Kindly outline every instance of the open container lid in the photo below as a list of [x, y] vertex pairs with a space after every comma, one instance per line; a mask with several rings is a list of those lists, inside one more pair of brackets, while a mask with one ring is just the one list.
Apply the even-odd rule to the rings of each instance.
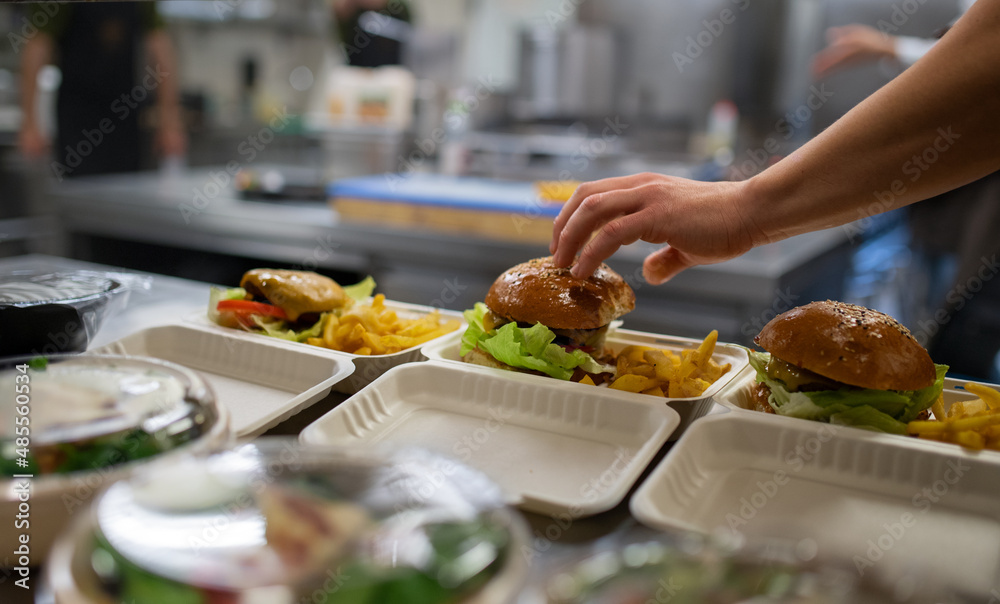
[[99, 499], [84, 527], [56, 547], [50, 576], [58, 602], [142, 601], [146, 603], [188, 601], [265, 602], [275, 604], [298, 602], [320, 590], [332, 602], [508, 602], [520, 589], [526, 569], [518, 547], [527, 541], [523, 521], [504, 506], [498, 488], [483, 475], [453, 461], [419, 450], [348, 450], [303, 446], [290, 439], [266, 439], [208, 456], [192, 456], [149, 466], [146, 472], [114, 485]]
[[396, 367], [301, 431], [302, 442], [358, 448], [378, 443], [424, 448], [457, 458], [490, 476], [504, 489], [510, 503], [530, 512], [579, 518], [608, 510], [619, 504], [681, 421], [677, 413], [665, 405], [647, 404], [619, 391], [465, 364], [430, 361]]
[[706, 534], [718, 531], [759, 539], [812, 540], [823, 557], [846, 560], [860, 575], [877, 572], [891, 580], [905, 577], [917, 570], [929, 578], [982, 595], [981, 602], [990, 601], [989, 591], [1000, 586], [1000, 507], [997, 503], [1000, 467], [994, 452], [974, 453], [940, 443], [754, 412], [733, 412], [707, 417], [695, 423], [634, 494], [629, 509], [646, 526], [664, 530], [692, 530]]

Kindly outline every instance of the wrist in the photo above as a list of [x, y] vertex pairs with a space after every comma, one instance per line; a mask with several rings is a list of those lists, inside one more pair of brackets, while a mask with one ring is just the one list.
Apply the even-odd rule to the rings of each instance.
[[777, 199], [776, 193], [770, 189], [774, 188], [761, 173], [746, 180], [737, 182], [736, 209], [745, 230], [748, 234], [754, 247], [770, 243], [779, 239], [776, 232], [770, 232], [775, 224], [774, 217], [770, 215], [774, 210], [774, 204], [767, 201]]

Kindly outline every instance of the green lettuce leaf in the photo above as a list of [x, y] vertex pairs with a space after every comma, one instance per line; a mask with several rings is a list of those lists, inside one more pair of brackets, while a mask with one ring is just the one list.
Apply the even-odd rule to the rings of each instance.
[[325, 312], [317, 322], [308, 328], [297, 332], [287, 327], [287, 322], [283, 320], [266, 317], [259, 315], [252, 315], [251, 318], [257, 326], [261, 328], [266, 335], [294, 342], [305, 342], [308, 338], [321, 336]]
[[247, 293], [245, 289], [241, 288], [227, 288], [211, 287], [210, 292], [207, 316], [213, 322], [217, 323], [219, 316], [217, 308], [219, 302], [225, 300], [241, 300], [246, 298]]
[[500, 361], [512, 366], [541, 372], [558, 379], [569, 380], [578, 366], [591, 373], [598, 373], [614, 370], [600, 364], [591, 356], [581, 350], [569, 352], [553, 342], [557, 335], [540, 323], [528, 328], [518, 327], [516, 323], [509, 323], [488, 332], [483, 328], [483, 317], [488, 310], [484, 303], [477, 303], [473, 309], [465, 311], [464, 315], [469, 325], [462, 337], [460, 352], [463, 356], [477, 347], [487, 352]]
[[485, 337], [486, 333], [483, 327], [483, 319], [488, 309], [484, 303], [479, 302], [474, 305], [474, 308], [464, 311], [463, 315], [466, 320], [468, 327], [462, 336], [460, 352], [461, 356], [465, 355], [469, 352], [477, 347], [479, 341]]
[[358, 302], [362, 302], [373, 294], [376, 286], [375, 280], [369, 274], [365, 279], [358, 283], [348, 286], [342, 287], [347, 296]]
[[829, 423], [836, 425], [856, 427], [881, 432], [906, 435], [906, 423], [892, 418], [881, 411], [868, 405], [859, 405], [831, 414], [829, 418]]
[[757, 382], [766, 384], [771, 389], [770, 404], [777, 414], [891, 433], [906, 434], [906, 424], [932, 405], [941, 392], [948, 367], [944, 365], [936, 365], [936, 380], [930, 387], [914, 391], [885, 391], [857, 388], [808, 392], [788, 392], [784, 383], [767, 375], [765, 366], [770, 359], [770, 354], [748, 350], [749, 360], [757, 373]]

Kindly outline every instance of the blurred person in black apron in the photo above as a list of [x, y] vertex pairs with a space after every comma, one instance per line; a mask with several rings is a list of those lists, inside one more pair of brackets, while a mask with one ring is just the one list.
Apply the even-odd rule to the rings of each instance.
[[[185, 152], [186, 140], [179, 111], [176, 66], [172, 45], [153, 2], [34, 4], [29, 10], [29, 21], [40, 26], [38, 33], [26, 40], [19, 50], [22, 56], [22, 105], [24, 117], [19, 140], [22, 151], [31, 159], [46, 157], [50, 143], [41, 131], [36, 113], [37, 76], [45, 64], [54, 63], [60, 68], [62, 76], [56, 103], [56, 133], [51, 170], [57, 179], [88, 175], [139, 170], [144, 151], [141, 147], [140, 117], [143, 107], [155, 99], [158, 105], [155, 149], [164, 156], [179, 156]], [[149, 55], [149, 65], [142, 63], [143, 51]]]
[[403, 41], [408, 35], [412, 17], [408, 4], [402, 0], [334, 0], [333, 7], [337, 35], [342, 45], [349, 65], [357, 67], [377, 67], [385, 65], [398, 65], [402, 63], [402, 49]]

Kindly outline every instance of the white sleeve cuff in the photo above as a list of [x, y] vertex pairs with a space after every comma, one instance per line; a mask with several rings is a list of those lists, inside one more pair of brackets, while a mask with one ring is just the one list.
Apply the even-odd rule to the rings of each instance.
[[936, 44], [937, 40], [906, 36], [900, 36], [896, 38], [896, 55], [899, 61], [906, 66], [910, 66], [923, 56]]

